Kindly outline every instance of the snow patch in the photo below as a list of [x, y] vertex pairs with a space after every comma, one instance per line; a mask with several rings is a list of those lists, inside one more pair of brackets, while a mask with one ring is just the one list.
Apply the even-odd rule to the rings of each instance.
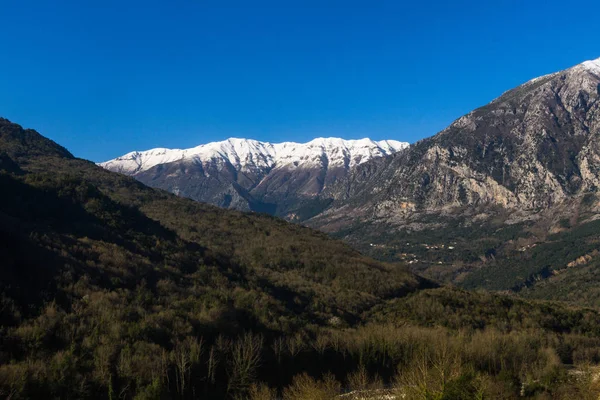
[[580, 65], [586, 70], [595, 74], [600, 74], [600, 58], [597, 58], [599, 59], [587, 61], [581, 64]]
[[307, 143], [284, 142], [275, 144], [248, 139], [231, 138], [224, 141], [210, 143], [187, 149], [174, 149], [158, 148], [145, 151], [134, 151], [109, 161], [97, 164], [107, 169], [125, 174], [132, 175], [149, 169], [157, 165], [183, 160], [198, 163], [210, 162], [229, 163], [238, 170], [251, 169], [268, 169], [288, 166], [294, 168], [303, 167], [320, 166], [326, 163], [330, 167], [353, 167], [374, 158], [390, 155], [409, 146], [406, 142], [391, 140], [374, 141], [370, 139], [348, 140], [337, 138], [317, 138]]

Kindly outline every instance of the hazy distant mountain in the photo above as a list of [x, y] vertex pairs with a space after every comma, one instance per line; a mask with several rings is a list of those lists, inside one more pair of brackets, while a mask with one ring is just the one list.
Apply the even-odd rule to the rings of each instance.
[[318, 195], [346, 175], [354, 167], [373, 159], [389, 155], [408, 147], [408, 143], [389, 140], [376, 142], [369, 139], [355, 140], [345, 140], [334, 138], [319, 138], [307, 143], [284, 142], [275, 144], [253, 140], [232, 138], [225, 141], [212, 143], [185, 150], [155, 149], [142, 152], [133, 152], [100, 164], [104, 168], [129, 175], [151, 186], [164, 189], [182, 196], [228, 208], [244, 210], [264, 211], [297, 220], [313, 215], [329, 203], [319, 201]]

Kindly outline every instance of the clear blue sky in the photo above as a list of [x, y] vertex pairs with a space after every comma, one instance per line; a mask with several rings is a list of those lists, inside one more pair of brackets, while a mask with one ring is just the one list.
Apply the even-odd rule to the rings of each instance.
[[37, 130], [67, 147], [77, 156], [101, 162], [129, 151], [160, 147], [188, 147], [233, 136], [270, 141], [305, 141], [320, 136], [389, 138], [412, 142], [440, 131], [454, 119], [528, 79], [600, 57], [599, 24], [600, 2], [584, 1], [568, 4], [563, 1], [437, 1], [217, 0], [112, 1], [78, 0], [0, 1], [0, 116]]

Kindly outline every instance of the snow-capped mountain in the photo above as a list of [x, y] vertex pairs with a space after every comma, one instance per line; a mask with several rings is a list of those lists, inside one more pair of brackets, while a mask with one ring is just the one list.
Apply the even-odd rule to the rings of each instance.
[[349, 170], [372, 159], [390, 155], [408, 147], [408, 143], [391, 140], [375, 141], [369, 139], [347, 140], [336, 138], [318, 138], [306, 143], [285, 142], [281, 143], [270, 143], [247, 139], [232, 138], [224, 141], [210, 143], [187, 149], [170, 149], [160, 148], [139, 152], [132, 152], [99, 165], [109, 170], [133, 176], [148, 185], [168, 190], [180, 195], [230, 208], [271, 212], [294, 219], [300, 218], [298, 212], [299, 204], [313, 199], [326, 188], [347, 174]]
[[374, 158], [389, 155], [408, 147], [408, 143], [391, 140], [375, 141], [369, 139], [353, 140], [345, 140], [337, 138], [318, 138], [306, 143], [285, 142], [276, 144], [248, 139], [231, 138], [224, 141], [210, 143], [187, 149], [175, 149], [157, 148], [141, 152], [137, 151], [129, 153], [115, 159], [100, 164], [104, 168], [130, 175], [148, 170], [157, 165], [178, 161], [199, 162], [206, 162], [210, 160], [218, 160], [229, 163], [237, 169], [242, 170], [248, 168], [269, 168], [289, 166], [300, 167], [308, 167], [321, 164], [325, 159], [330, 166], [342, 166], [353, 167]]

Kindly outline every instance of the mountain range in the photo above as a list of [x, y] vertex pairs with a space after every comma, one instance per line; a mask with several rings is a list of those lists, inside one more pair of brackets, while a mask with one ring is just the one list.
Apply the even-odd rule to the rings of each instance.
[[[600, 206], [598, 196], [600, 62], [589, 62], [527, 83], [461, 118], [437, 135], [409, 146], [391, 142], [320, 140], [304, 145], [269, 145], [234, 139], [191, 151], [158, 150], [148, 154], [133, 153], [105, 169], [74, 156], [67, 149], [33, 131], [0, 118], [0, 248], [0, 395], [9, 398], [104, 398], [149, 399], [172, 398], [247, 399], [424, 398], [597, 398], [600, 393], [596, 378], [600, 349], [600, 317], [594, 306], [600, 305]], [[247, 184], [248, 203], [239, 208], [272, 199], [275, 212], [325, 231], [331, 235], [269, 215], [224, 209], [189, 199], [190, 194], [172, 189], [177, 195], [148, 187], [136, 179], [151, 173], [166, 181], [172, 178], [164, 171], [205, 181], [208, 190], [214, 181], [233, 186]], [[438, 281], [448, 281], [466, 288], [490, 290], [471, 292]], [[303, 207], [313, 209], [295, 218], [293, 213]]]
[[107, 171], [86, 160], [77, 159], [68, 150], [35, 132], [0, 118], [0, 205], [0, 327], [0, 394], [5, 398], [130, 399], [192, 398], [261, 400], [283, 398], [288, 400], [354, 398], [422, 397], [430, 392], [441, 398], [519, 398], [558, 393], [582, 394], [582, 398], [595, 398], [600, 392], [591, 379], [600, 346], [599, 311], [553, 302], [530, 301], [491, 293], [474, 293], [438, 284], [409, 272], [403, 264], [376, 261], [318, 231], [263, 214], [225, 210], [148, 187], [127, 176]]
[[100, 164], [104, 168], [129, 175], [150, 186], [167, 190], [176, 194], [227, 208], [266, 212], [293, 220], [303, 219], [324, 207], [328, 202], [322, 203], [317, 200], [322, 192], [346, 176], [351, 169], [372, 159], [387, 156], [408, 147], [408, 143], [386, 140], [377, 142], [369, 139], [355, 140], [344, 140], [336, 138], [319, 138], [306, 143], [283, 142], [275, 144], [253, 140], [232, 138], [225, 141], [210, 143], [186, 150], [154, 149], [141, 152], [133, 152]]
[[503, 208], [535, 211], [552, 207], [575, 196], [596, 191], [600, 185], [600, 115], [600, 59], [583, 63], [567, 70], [537, 78], [507, 92], [487, 105], [461, 117], [435, 136], [420, 141], [406, 151], [382, 160], [376, 164], [359, 166], [352, 174], [366, 176], [367, 185], [350, 177], [332, 192], [346, 205], [361, 197], [360, 209], [368, 208], [375, 216], [402, 219], [415, 211], [438, 210], [464, 206], [495, 205]]
[[[323, 194], [333, 200], [326, 210], [305, 223], [331, 233], [380, 258], [402, 260], [412, 263], [413, 269], [428, 276], [473, 288], [520, 291], [525, 295], [559, 298], [565, 296], [564, 285], [570, 286], [568, 297], [585, 297], [590, 304], [599, 304], [595, 273], [599, 261], [594, 254], [597, 224], [600, 213], [598, 190], [600, 186], [600, 59], [582, 63], [566, 70], [537, 78], [506, 92], [492, 102], [461, 117], [435, 136], [419, 141], [402, 152], [357, 166], [346, 178]], [[590, 289], [585, 293], [572, 289], [583, 283]], [[582, 256], [586, 262], [577, 263]]]
[[[597, 194], [600, 184], [600, 63], [599, 59], [585, 62], [568, 69], [536, 78], [506, 92], [488, 104], [459, 118], [441, 132], [411, 145], [392, 142], [376, 143], [366, 140], [351, 143], [317, 140], [306, 145], [309, 151], [292, 151], [297, 157], [278, 163], [276, 151], [262, 150], [241, 158], [231, 157], [232, 152], [216, 150], [179, 151], [156, 150], [146, 155], [134, 153], [100, 165], [115, 171], [124, 172], [149, 185], [222, 206], [268, 212], [327, 232], [380, 259], [409, 262], [414, 271], [436, 279], [471, 287], [522, 291], [533, 296], [546, 296], [560, 291], [545, 288], [577, 276], [574, 281], [594, 282], [578, 275], [592, 272], [597, 260], [592, 256], [594, 236], [585, 234], [576, 245], [569, 245], [572, 235], [590, 231], [600, 216], [600, 205]], [[543, 246], [568, 246], [570, 250], [559, 255]], [[587, 260], [581, 268], [566, 268], [582, 257]], [[599, 294], [587, 298], [592, 303], [600, 302]], [[361, 151], [354, 151], [358, 143], [367, 146]], [[540, 255], [543, 249], [554, 257]], [[208, 146], [220, 149], [223, 143]]]
[[[598, 138], [598, 89], [600, 70], [600, 59], [585, 62], [567, 70], [536, 78], [504, 94], [490, 103], [458, 119], [437, 135], [420, 141], [406, 151], [408, 143], [389, 141], [317, 139], [305, 144], [291, 143], [274, 144], [242, 139], [232, 139], [185, 150], [155, 149], [143, 152], [133, 152], [100, 164], [109, 170], [133, 176], [144, 183], [201, 201], [238, 209], [268, 211], [294, 220], [290, 205], [317, 198], [328, 203], [327, 215], [333, 219], [367, 214], [371, 217], [402, 220], [416, 212], [446, 209], [463, 206], [496, 205], [504, 208], [535, 211], [552, 207], [580, 194], [596, 190], [600, 184]], [[335, 212], [341, 207], [353, 207], [353, 212]]]

